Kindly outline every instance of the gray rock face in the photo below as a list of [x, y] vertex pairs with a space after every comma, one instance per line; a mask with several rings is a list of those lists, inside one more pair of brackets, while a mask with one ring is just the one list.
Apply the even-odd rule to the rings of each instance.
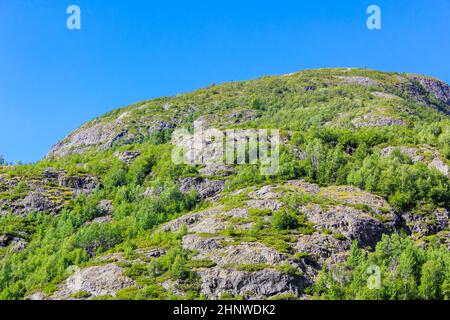
[[176, 219], [169, 222], [162, 226], [162, 231], [168, 231], [175, 232], [179, 230], [183, 225], [189, 226], [194, 224], [200, 221], [204, 218], [219, 214], [221, 209], [222, 208], [215, 208], [207, 210], [191, 214], [188, 214]]
[[393, 209], [385, 199], [381, 197], [368, 192], [364, 191], [359, 188], [351, 186], [332, 186], [330, 187], [320, 189], [322, 190], [321, 194], [326, 197], [348, 204], [359, 205], [365, 205], [371, 209], [378, 214], [383, 214], [386, 218], [390, 218], [391, 222], [395, 222], [396, 217]]
[[[428, 94], [433, 95], [437, 99], [439, 99], [446, 103], [449, 107], [450, 105], [450, 88], [448, 85], [441, 81], [434, 79], [422, 76], [414, 75], [408, 75], [409, 79], [413, 80], [418, 81], [423, 88]], [[409, 91], [420, 100], [423, 100], [423, 97], [420, 96], [420, 89], [413, 87], [415, 86], [410, 86]], [[447, 114], [450, 114], [450, 107], [447, 110]]]
[[225, 237], [217, 237], [205, 238], [195, 234], [191, 234], [184, 236], [182, 240], [182, 244], [183, 248], [190, 250], [195, 250], [200, 252], [196, 257], [199, 258], [204, 258], [210, 253], [223, 248], [222, 241], [227, 241]]
[[32, 212], [38, 212], [53, 211], [57, 208], [57, 204], [51, 201], [48, 197], [41, 193], [37, 192], [33, 192], [31, 193], [30, 193], [22, 200], [22, 204], [24, 208], [24, 213], [25, 215]]
[[70, 188], [76, 190], [77, 192], [88, 193], [101, 186], [99, 180], [95, 177], [91, 175], [79, 176], [69, 176], [63, 175], [58, 178], [59, 186]]
[[433, 168], [437, 170], [442, 173], [442, 174], [450, 177], [449, 171], [449, 167], [439, 158], [435, 158], [429, 163], [429, 167]]
[[392, 117], [377, 115], [369, 114], [367, 115], [366, 115], [362, 118], [358, 118], [353, 120], [352, 123], [356, 128], [367, 127], [374, 127], [395, 126], [401, 126], [405, 124], [403, 120], [399, 119], [391, 118]]
[[98, 203], [97, 207], [103, 216], [110, 215], [112, 214], [114, 208], [111, 200], [102, 200]]
[[295, 248], [298, 253], [305, 253], [320, 264], [325, 263], [326, 259], [338, 254], [347, 251], [350, 247], [350, 241], [345, 241], [339, 240], [331, 235], [319, 234], [320, 233], [315, 233], [311, 235], [304, 235], [300, 237], [297, 241]]
[[130, 278], [127, 277], [122, 274], [123, 269], [114, 264], [108, 264], [106, 265], [90, 267], [85, 269], [78, 270], [63, 283], [58, 291], [54, 293], [53, 299], [69, 299], [71, 296], [80, 292], [85, 292], [90, 293], [92, 297], [107, 295], [115, 296], [116, 292], [121, 289], [133, 286], [135, 285], [134, 281]]
[[118, 119], [111, 123], [99, 123], [91, 125], [86, 125], [75, 131], [52, 147], [48, 154], [48, 157], [58, 157], [83, 152], [92, 147], [96, 147], [98, 150], [102, 150], [112, 145], [113, 142], [125, 136], [127, 130], [121, 125], [121, 121]]
[[136, 158], [140, 156], [140, 152], [138, 151], [125, 151], [123, 152], [119, 152], [115, 153], [115, 156], [121, 161], [128, 165], [130, 165]]
[[110, 216], [100, 216], [102, 217], [98, 217], [92, 220], [87, 222], [86, 225], [94, 224], [95, 223], [99, 224], [103, 224], [112, 222], [112, 217]]
[[204, 176], [228, 176], [233, 173], [234, 169], [232, 166], [217, 164], [212, 164], [204, 167], [198, 170], [201, 175]]
[[343, 80], [343, 82], [347, 83], [348, 84], [353, 84], [365, 86], [375, 86], [379, 84], [379, 82], [375, 80], [368, 77], [358, 76], [340, 76], [339, 78]]
[[218, 218], [214, 217], [207, 217], [199, 222], [193, 226], [188, 227], [188, 231], [190, 232], [199, 233], [210, 233], [214, 234], [226, 229], [227, 225], [224, 221]]
[[212, 180], [203, 178], [195, 177], [187, 177], [185, 178], [180, 178], [179, 183], [180, 191], [183, 193], [189, 193], [192, 189], [196, 190], [199, 199], [205, 199], [209, 197], [213, 197], [225, 189], [225, 180]]
[[228, 246], [223, 250], [219, 250], [212, 253], [209, 258], [220, 266], [254, 264], [267, 264], [273, 266], [285, 260], [286, 259], [285, 255], [277, 252], [274, 248], [270, 248], [260, 243], [248, 242], [244, 242], [237, 245]]
[[16, 253], [21, 251], [26, 248], [27, 244], [28, 246], [28, 241], [25, 241], [27, 240], [21, 238], [15, 237], [14, 239], [13, 237], [12, 244], [10, 250], [11, 252]]
[[48, 297], [41, 291], [38, 291], [26, 297], [25, 300], [38, 301], [47, 300]]
[[163, 192], [163, 188], [161, 187], [156, 188], [150, 187], [148, 188], [147, 188], [143, 194], [144, 197], [158, 197]]
[[307, 181], [301, 180], [292, 180], [287, 182], [288, 185], [291, 185], [295, 187], [301, 192], [310, 194], [314, 195], [319, 193], [320, 191], [320, 186], [316, 184], [305, 182]]
[[201, 292], [206, 295], [209, 299], [219, 299], [221, 294], [227, 293], [235, 295], [249, 295], [254, 299], [260, 299], [270, 297], [279, 294], [293, 294], [298, 295], [304, 285], [301, 279], [270, 269], [266, 269], [255, 272], [239, 271], [231, 269], [224, 269], [216, 267], [210, 269], [206, 269], [199, 271], [201, 279]]
[[262, 210], [266, 210], [277, 211], [283, 207], [283, 203], [277, 200], [263, 199], [261, 200], [249, 200], [248, 199], [247, 204], [250, 208]]
[[[215, 230], [220, 231], [226, 229], [228, 223], [221, 217], [236, 218], [248, 218], [248, 210], [243, 208], [237, 208], [230, 210], [225, 210], [223, 206], [219, 206], [199, 212], [188, 214], [167, 223], [162, 227], [162, 231], [170, 231], [175, 232], [179, 230], [183, 225], [186, 226], [189, 232], [194, 232], [202, 233]], [[208, 223], [213, 223], [213, 225], [209, 227]]]
[[43, 176], [48, 184], [56, 184], [62, 187], [73, 189], [76, 193], [88, 193], [96, 189], [101, 187], [98, 177], [91, 175], [69, 176], [65, 170], [61, 170], [50, 168], [43, 171]]
[[[27, 179], [28, 178], [20, 179], [15, 177], [9, 178], [1, 177], [3, 192], [14, 190], [20, 187], [22, 195], [13, 199], [4, 198], [0, 200], [0, 215], [11, 213], [21, 216], [26, 216], [33, 212], [43, 212], [51, 214], [58, 214], [68, 200], [81, 194], [88, 194], [101, 187], [101, 185], [98, 178], [92, 175], [68, 176], [65, 170], [49, 168], [44, 170], [41, 176]], [[9, 209], [7, 212], [4, 208]]]
[[[154, 117], [144, 116], [138, 119], [134, 119], [130, 117], [128, 112], [123, 112], [119, 117], [108, 120], [104, 119], [96, 119], [84, 125], [70, 134], [51, 148], [46, 157], [59, 157], [67, 155], [81, 153], [91, 149], [98, 151], [104, 150], [112, 146], [117, 143], [132, 143], [150, 135], [155, 132], [164, 130], [175, 127], [174, 123], [155, 119]], [[129, 130], [134, 127], [138, 130]]]
[[24, 249], [28, 243], [25, 239], [8, 234], [4, 234], [0, 235], [0, 248], [4, 248], [10, 246], [10, 251], [13, 252], [18, 252]]
[[439, 233], [439, 232], [443, 231], [449, 227], [450, 214], [445, 208], [439, 208], [428, 214], [421, 213], [417, 212], [407, 212], [401, 215], [406, 225], [407, 230], [411, 233], [414, 238], [419, 238], [430, 235]]
[[283, 194], [282, 192], [278, 191], [276, 191], [274, 187], [269, 186], [265, 186], [255, 191], [248, 194], [249, 197], [253, 199], [273, 199], [280, 198]]
[[340, 205], [328, 207], [327, 209], [322, 209], [318, 204], [309, 204], [301, 208], [301, 211], [305, 213], [309, 220], [314, 223], [317, 229], [322, 230], [330, 230], [337, 234], [341, 234], [347, 238], [347, 240], [357, 240], [363, 246], [373, 246], [380, 240], [383, 234], [392, 232], [389, 225], [384, 224], [367, 213], [347, 206]]
[[382, 92], [374, 91], [376, 92], [371, 92], [372, 95], [376, 97], [387, 99], [401, 99], [401, 98], [395, 95], [383, 92]]

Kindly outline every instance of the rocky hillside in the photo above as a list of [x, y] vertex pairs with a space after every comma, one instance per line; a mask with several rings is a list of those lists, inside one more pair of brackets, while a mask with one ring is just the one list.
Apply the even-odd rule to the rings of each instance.
[[[441, 81], [424, 76], [357, 69], [321, 69], [205, 87], [191, 93], [145, 101], [111, 112], [80, 127], [54, 146], [43, 160], [35, 164], [0, 168], [0, 298], [5, 299], [413, 299], [450, 299], [450, 87]], [[192, 129], [193, 122], [199, 120], [218, 129], [279, 129], [281, 134], [279, 169], [274, 175], [261, 175], [260, 164], [197, 165], [177, 164], [171, 161], [172, 150], [171, 137], [175, 129]], [[375, 288], [368, 285], [374, 274], [369, 270], [376, 270], [381, 284]]]

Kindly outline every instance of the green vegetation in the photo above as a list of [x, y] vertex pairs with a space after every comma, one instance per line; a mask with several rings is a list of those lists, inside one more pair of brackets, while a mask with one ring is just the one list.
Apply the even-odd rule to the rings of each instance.
[[[446, 247], [436, 244], [431, 246], [426, 250], [417, 246], [409, 239], [395, 234], [390, 237], [386, 236], [378, 243], [374, 252], [365, 252], [355, 243], [352, 247], [349, 258], [346, 263], [331, 270], [323, 270], [319, 280], [312, 290], [316, 298], [325, 299], [422, 299], [430, 300], [437, 299], [450, 299], [450, 252]], [[371, 266], [377, 266], [380, 271], [380, 287], [371, 287], [366, 285], [373, 273], [368, 272]]]
[[283, 211], [279, 211], [275, 213], [274, 214], [272, 218], [272, 225], [274, 229], [279, 230], [293, 229], [297, 227], [298, 223], [297, 217], [294, 213]]
[[[398, 215], [407, 212], [429, 214], [437, 208], [450, 209], [450, 177], [428, 164], [437, 158], [445, 165], [450, 165], [450, 118], [445, 105], [425, 92], [429, 106], [417, 100], [402, 84], [397, 73], [384, 73], [368, 70], [325, 69], [306, 71], [283, 77], [265, 77], [251, 81], [209, 86], [191, 93], [141, 102], [109, 113], [85, 125], [79, 130], [114, 122], [126, 126], [127, 140], [118, 139], [107, 148], [90, 147], [82, 152], [55, 158], [49, 157], [35, 164], [6, 165], [0, 155], [0, 234], [27, 240], [27, 246], [19, 251], [13, 251], [10, 244], [0, 249], [0, 299], [21, 299], [38, 290], [51, 295], [70, 274], [69, 267], [95, 265], [104, 254], [119, 253], [144, 260], [144, 264], [124, 262], [125, 274], [135, 280], [139, 287], [124, 288], [117, 293], [117, 299], [179, 299], [161, 285], [167, 281], [176, 283], [178, 289], [186, 293], [184, 298], [201, 299], [197, 269], [214, 267], [215, 263], [208, 259], [192, 259], [194, 252], [182, 248], [181, 237], [187, 233], [186, 228], [176, 233], [161, 231], [158, 226], [185, 214], [221, 203], [228, 208], [239, 208], [247, 199], [248, 192], [233, 194], [236, 190], [299, 179], [322, 186], [341, 185], [355, 186], [386, 199]], [[432, 235], [426, 238], [426, 246], [420, 248], [412, 237], [394, 234], [389, 237], [385, 236], [371, 253], [354, 244], [347, 262], [332, 270], [324, 269], [309, 294], [319, 299], [450, 299], [450, 253]], [[259, 164], [235, 166], [235, 171], [228, 177], [224, 197], [218, 200], [200, 201], [195, 191], [184, 193], [180, 192], [179, 178], [199, 176], [198, 168], [185, 165], [176, 165], [171, 160], [171, 126], [163, 126], [148, 136], [150, 125], [144, 120], [152, 119], [192, 129], [192, 121], [201, 117], [208, 119], [208, 124], [222, 128], [280, 128], [284, 143], [280, 152], [280, 170], [273, 176], [261, 176]], [[232, 239], [224, 242], [224, 246], [245, 242], [259, 242], [282, 253], [291, 255], [292, 260], [299, 262], [311, 258], [307, 252], [294, 252], [294, 245], [299, 236], [310, 235], [318, 231], [301, 211], [301, 206], [313, 203], [324, 207], [335, 202], [321, 195], [301, 191], [283, 194], [284, 208], [274, 212], [268, 209], [250, 209], [249, 218], [234, 218], [226, 221], [228, 227], [217, 235]], [[102, 185], [91, 193], [82, 193], [76, 197], [70, 189], [56, 185], [41, 185], [46, 168], [65, 171], [69, 177], [88, 175], [97, 176]], [[31, 212], [25, 216], [16, 215], [11, 203], [25, 198], [36, 184], [63, 207], [57, 215], [46, 212]], [[366, 284], [368, 277], [367, 268], [372, 265], [380, 266], [383, 285], [381, 289], [369, 290]], [[366, 116], [401, 120], [404, 125], [354, 126]], [[413, 161], [412, 157], [396, 150], [385, 156], [381, 151], [388, 146], [406, 146], [417, 149], [422, 161]], [[111, 223], [90, 223], [104, 214], [98, 205], [103, 199], [112, 203]], [[341, 77], [369, 77], [379, 82], [380, 86], [368, 86], [345, 83]], [[147, 258], [137, 253], [143, 248], [157, 248], [167, 250], [162, 257]], [[128, 165], [116, 157], [117, 152], [138, 151], [140, 155]], [[299, 271], [290, 265], [284, 264], [277, 267], [278, 271], [300, 278]], [[257, 271], [271, 266], [263, 264], [229, 266], [246, 271]], [[353, 204], [355, 208], [374, 216], [373, 208], [362, 204]], [[90, 298], [90, 293], [79, 291], [72, 298]], [[347, 240], [343, 234], [334, 233], [333, 238], [341, 241]], [[254, 223], [248, 230], [235, 227], [245, 223]], [[221, 298], [245, 298], [224, 293]], [[323, 234], [332, 234], [331, 230], [319, 230]], [[404, 226], [399, 226], [399, 233], [405, 233]], [[294, 298], [288, 294], [279, 298]]]

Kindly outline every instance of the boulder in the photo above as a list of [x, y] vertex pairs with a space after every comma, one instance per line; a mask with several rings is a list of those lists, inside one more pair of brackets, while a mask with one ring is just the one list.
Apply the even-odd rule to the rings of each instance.
[[347, 251], [350, 247], [350, 241], [337, 240], [335, 236], [324, 234], [319, 233], [315, 233], [311, 235], [303, 235], [299, 237], [295, 246], [295, 250], [299, 253], [305, 253], [310, 258], [316, 262], [321, 266], [327, 259], [339, 253]]
[[238, 296], [245, 296], [249, 295], [252, 299], [261, 299], [271, 297], [280, 294], [290, 294], [299, 295], [304, 285], [302, 279], [271, 269], [266, 269], [254, 272], [240, 271], [233, 269], [225, 269], [218, 267], [200, 270], [199, 274], [201, 278], [201, 293], [205, 294], [208, 299], [218, 299], [222, 294], [226, 293]]
[[305, 213], [309, 221], [315, 224], [316, 229], [321, 230], [330, 230], [336, 235], [343, 235], [348, 241], [356, 240], [363, 246], [375, 246], [378, 241], [380, 241], [383, 234], [393, 232], [389, 223], [385, 224], [364, 211], [359, 210], [352, 207], [342, 205], [330, 206], [323, 208], [319, 205], [315, 204], [309, 204], [301, 207], [301, 211]]
[[110, 200], [102, 200], [98, 203], [97, 207], [100, 212], [102, 216], [111, 215], [113, 211], [114, 207], [113, 206], [113, 202]]
[[21, 202], [24, 209], [23, 212], [25, 215], [32, 212], [37, 212], [35, 213], [44, 212], [48, 212], [55, 211], [58, 205], [49, 199], [47, 196], [40, 192], [30, 192]]
[[442, 208], [438, 208], [429, 213], [425, 212], [409, 211], [402, 214], [402, 218], [404, 219], [405, 225], [409, 233], [411, 233], [414, 238], [420, 238], [438, 233], [445, 230], [449, 227], [449, 223], [450, 217], [448, 210]]
[[179, 188], [182, 193], [188, 193], [192, 190], [196, 190], [199, 199], [204, 199], [215, 196], [225, 189], [225, 180], [213, 180], [197, 177], [186, 177], [179, 179]]
[[82, 193], [87, 193], [91, 192], [96, 189], [100, 188], [101, 185], [99, 179], [96, 177], [91, 175], [79, 176], [71, 176], [63, 175], [58, 178], [59, 185], [62, 187], [70, 188], [75, 190], [75, 192]]
[[135, 282], [130, 278], [123, 275], [123, 269], [114, 264], [105, 264], [107, 265], [89, 267], [84, 269], [79, 269], [65, 281], [55, 293], [52, 299], [69, 299], [74, 295], [80, 292], [84, 292], [89, 294], [93, 297], [107, 295], [114, 296], [118, 290], [129, 287], [134, 286]]
[[268, 247], [260, 243], [255, 242], [243, 242], [239, 244], [227, 246], [222, 250], [214, 250], [208, 257], [219, 266], [236, 265], [259, 264], [267, 264], [273, 266], [287, 259], [285, 255], [277, 252], [274, 248]]
[[138, 151], [126, 151], [122, 152], [116, 152], [114, 155], [121, 161], [128, 165], [130, 165], [136, 158], [140, 156], [141, 153]]
[[250, 208], [262, 210], [266, 210], [277, 211], [283, 207], [283, 203], [277, 200], [273, 200], [265, 199], [263, 200], [249, 200], [248, 199], [247, 204]]
[[231, 166], [220, 164], [210, 164], [212, 165], [207, 165], [197, 171], [203, 176], [227, 176], [231, 175], [234, 171], [234, 168]]

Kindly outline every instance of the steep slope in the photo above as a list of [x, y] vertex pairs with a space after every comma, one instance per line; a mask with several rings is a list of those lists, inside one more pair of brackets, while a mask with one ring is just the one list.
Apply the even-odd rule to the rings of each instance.
[[[190, 93], [142, 102], [109, 113], [82, 126], [53, 147], [46, 158], [37, 164], [0, 168], [0, 298], [5, 299], [158, 299], [187, 298], [300, 299], [323, 298], [394, 299], [449, 298], [450, 277], [450, 88], [441, 81], [423, 76], [358, 69], [320, 69], [207, 87]], [[171, 137], [175, 129], [192, 129], [193, 122], [201, 120], [206, 126], [221, 129], [280, 129], [279, 171], [271, 175], [262, 174], [260, 161], [250, 164], [193, 165], [173, 163]], [[382, 286], [374, 290], [368, 286], [373, 268], [380, 272]]]

